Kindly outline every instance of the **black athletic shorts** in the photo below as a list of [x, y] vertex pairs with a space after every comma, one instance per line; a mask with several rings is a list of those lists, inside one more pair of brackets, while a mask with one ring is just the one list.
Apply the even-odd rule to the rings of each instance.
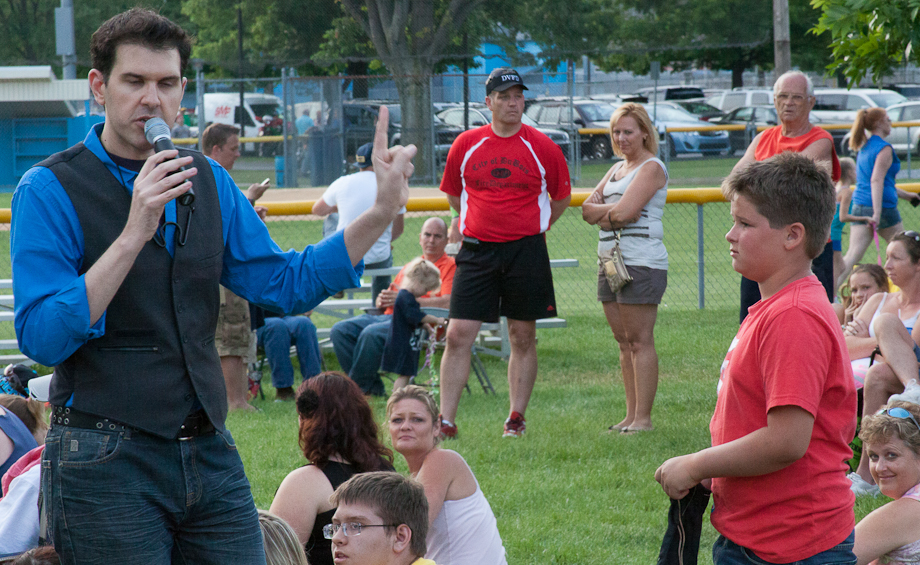
[[450, 307], [450, 318], [474, 320], [491, 323], [498, 322], [500, 315], [515, 320], [529, 321], [557, 316], [551, 270], [544, 233], [509, 242], [480, 242], [471, 238], [465, 238], [456, 259], [456, 271], [452, 289]]

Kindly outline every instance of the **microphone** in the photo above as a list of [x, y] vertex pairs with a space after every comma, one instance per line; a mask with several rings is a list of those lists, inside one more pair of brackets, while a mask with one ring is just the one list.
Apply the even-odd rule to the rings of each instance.
[[[152, 144], [157, 152], [176, 149], [171, 139], [170, 129], [162, 118], [153, 118], [146, 121], [144, 129], [145, 136], [148, 142]], [[180, 205], [188, 206], [192, 204], [195, 198], [194, 190], [191, 187], [187, 192], [177, 198]], [[184, 172], [187, 168], [183, 166], [179, 170]]]

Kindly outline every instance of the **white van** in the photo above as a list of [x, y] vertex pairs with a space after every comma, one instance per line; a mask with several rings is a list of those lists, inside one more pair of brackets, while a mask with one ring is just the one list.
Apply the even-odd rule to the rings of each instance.
[[[266, 115], [279, 116], [282, 112], [282, 102], [280, 98], [271, 94], [255, 93], [244, 93], [244, 105], [242, 137], [257, 137], [262, 123], [262, 117]], [[239, 93], [205, 93], [204, 98], [204, 125], [212, 123], [222, 123], [232, 125], [238, 125], [240, 121], [239, 103], [240, 99]], [[249, 152], [255, 151], [255, 143], [246, 143], [242, 149]]]
[[770, 105], [774, 104], [773, 91], [769, 89], [755, 89], [737, 88], [732, 90], [720, 92], [710, 96], [705, 100], [707, 103], [727, 113], [739, 107], [747, 106]]

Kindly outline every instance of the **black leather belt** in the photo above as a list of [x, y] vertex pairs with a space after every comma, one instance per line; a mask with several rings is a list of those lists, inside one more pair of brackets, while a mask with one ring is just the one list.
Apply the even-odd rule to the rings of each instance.
[[200, 409], [188, 415], [180, 428], [177, 437], [180, 441], [213, 433], [216, 429], [209, 419], [204, 409]]
[[[106, 431], [135, 432], [140, 430], [117, 421], [86, 413], [67, 407], [54, 407], [51, 419], [52, 425], [61, 425], [84, 429]], [[203, 409], [199, 409], [187, 416], [175, 439], [185, 440], [212, 433], [216, 430]]]

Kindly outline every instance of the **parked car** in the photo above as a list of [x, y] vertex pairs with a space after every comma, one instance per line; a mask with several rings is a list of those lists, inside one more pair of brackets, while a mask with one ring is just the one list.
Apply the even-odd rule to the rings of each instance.
[[883, 87], [884, 88], [895, 91], [903, 95], [909, 100], [920, 100], [920, 84], [891, 84]]
[[707, 103], [702, 99], [689, 99], [685, 100], [675, 100], [663, 102], [659, 102], [659, 104], [665, 104], [684, 109], [698, 118], [707, 121], [711, 121], [716, 118], [719, 118], [725, 115], [725, 112]]
[[[569, 121], [568, 109], [569, 99], [541, 99], [537, 98], [528, 102], [525, 115], [531, 118], [541, 127], [556, 128], [571, 131], [578, 128], [588, 128], [609, 129], [609, 121], [615, 107], [607, 102], [583, 98], [574, 99], [572, 103], [574, 112], [574, 124]], [[610, 142], [609, 133], [579, 134], [582, 155], [596, 159], [610, 159], [613, 154]]]
[[[894, 127], [886, 140], [891, 143], [895, 151], [900, 154], [907, 154], [910, 150], [920, 157], [920, 126], [914, 127]], [[920, 122], [920, 101], [913, 101], [892, 105], [886, 109], [892, 122]], [[846, 150], [839, 151], [841, 155], [851, 156], [852, 152], [849, 148], [850, 133], [848, 130], [842, 142]]]
[[[904, 96], [894, 91], [882, 89], [823, 89], [815, 89], [816, 104], [811, 112], [825, 124], [842, 124], [851, 125], [855, 121], [857, 110], [874, 107], [880, 107], [885, 108], [908, 100]], [[851, 153], [848, 146], [848, 129], [834, 129], [829, 131], [834, 138], [836, 148], [838, 155], [845, 156]]]
[[703, 89], [699, 86], [687, 85], [668, 85], [666, 86], [650, 87], [639, 89], [636, 93], [651, 101], [657, 98], [658, 101], [679, 100], [701, 98], [705, 96]]
[[[398, 102], [391, 102], [367, 100], [343, 101], [343, 115], [344, 147], [346, 158], [353, 158], [360, 146], [373, 140], [375, 129], [375, 125], [380, 106], [385, 105], [389, 111], [389, 120], [388, 133], [390, 146], [401, 143], [402, 128], [401, 107]], [[435, 155], [440, 160], [445, 159], [450, 146], [456, 138], [463, 130], [454, 126], [450, 126], [435, 118]]]
[[[558, 145], [568, 160], [571, 147], [571, 140], [568, 133], [559, 129], [540, 126], [525, 114], [522, 118], [522, 122], [526, 125], [534, 127], [549, 137], [552, 141]], [[492, 113], [487, 106], [480, 104], [470, 104], [468, 124], [471, 129], [492, 123]], [[462, 128], [464, 124], [464, 107], [445, 109], [435, 115], [441, 120], [448, 125]]]
[[607, 102], [617, 107], [628, 102], [645, 103], [649, 101], [647, 97], [640, 94], [619, 93], [617, 94], [592, 94], [589, 98], [595, 100], [599, 100]]
[[906, 97], [892, 90], [880, 89], [821, 89], [815, 89], [816, 102], [812, 112], [827, 123], [839, 123], [852, 124], [855, 119], [857, 111], [861, 109], [876, 107], [886, 108], [892, 105], [907, 101]]
[[[731, 150], [730, 138], [727, 131], [693, 131], [689, 132], [671, 132], [667, 134], [670, 154], [672, 158], [680, 154], [690, 153], [717, 154], [729, 154]], [[669, 127], [704, 127], [714, 125], [700, 119], [683, 109], [659, 103], [656, 109], [652, 103], [643, 105], [659, 131]], [[664, 134], [659, 138], [664, 141]]]
[[741, 106], [751, 106], [773, 104], [773, 91], [770, 89], [737, 88], [732, 90], [724, 91], [715, 94], [708, 97], [705, 101], [709, 104], [725, 112], [729, 112]]
[[[241, 115], [239, 104], [240, 98], [239, 93], [205, 93], [204, 98], [204, 120], [206, 125], [213, 123], [221, 123], [231, 125], [239, 125], [242, 117], [242, 137], [257, 137], [262, 126], [263, 117], [267, 115], [276, 116], [281, 114], [281, 99], [274, 95], [261, 93], [244, 93], [244, 110]], [[244, 143], [241, 149], [246, 152], [253, 152], [257, 150], [256, 143]]]

